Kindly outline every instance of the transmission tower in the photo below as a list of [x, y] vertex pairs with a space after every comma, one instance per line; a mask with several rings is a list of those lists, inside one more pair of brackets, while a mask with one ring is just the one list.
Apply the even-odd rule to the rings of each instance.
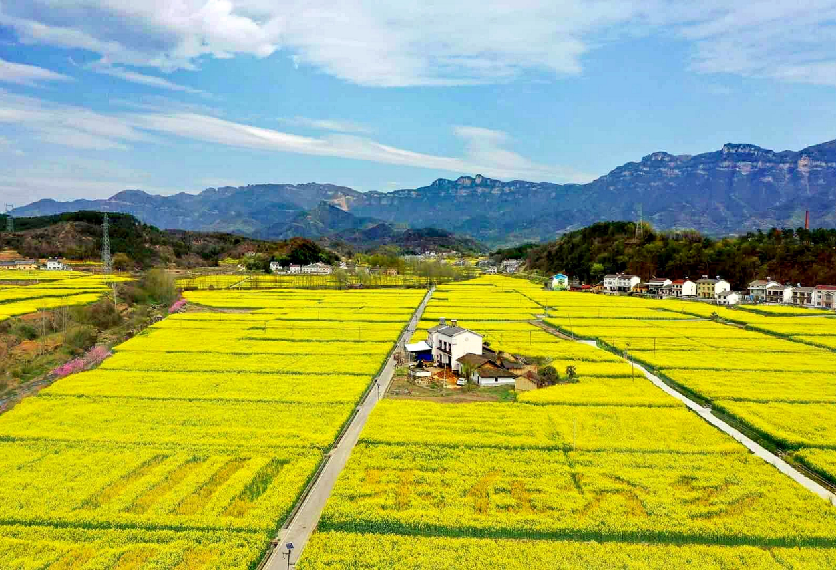
[[103, 273], [109, 274], [112, 269], [112, 263], [108, 230], [108, 218], [107, 213], [105, 213], [103, 219], [102, 256]]
[[639, 219], [640, 217], [639, 223], [636, 227], [636, 239], [643, 239], [643, 215], [642, 204], [640, 203], [638, 208], [639, 212]]
[[14, 204], [5, 204], [6, 222], [6, 233], [13, 233], [14, 229], [13, 217], [10, 211], [14, 208]]

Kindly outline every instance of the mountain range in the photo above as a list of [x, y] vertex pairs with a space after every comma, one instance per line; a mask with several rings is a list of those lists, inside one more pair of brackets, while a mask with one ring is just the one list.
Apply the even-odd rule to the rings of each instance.
[[[493, 246], [554, 239], [558, 235], [602, 220], [643, 219], [660, 229], [695, 229], [710, 235], [737, 234], [758, 228], [803, 226], [805, 213], [809, 209], [814, 227], [836, 227], [836, 140], [797, 151], [773, 151], [749, 144], [725, 144], [721, 150], [690, 156], [656, 152], [628, 163], [587, 184], [558, 184], [517, 180], [504, 182], [479, 175], [437, 180], [428, 186], [385, 192], [363, 192], [331, 184], [264, 184], [206, 189], [198, 194], [153, 195], [137, 190], [122, 191], [105, 200], [76, 200], [64, 203], [46, 199], [13, 210], [15, 216], [38, 216], [78, 210], [119, 211], [129, 213], [156, 227], [233, 232], [265, 239], [279, 239], [294, 235], [320, 237], [367, 229], [385, 222], [395, 228], [436, 228], [472, 237]], [[333, 208], [322, 209], [323, 202]]]

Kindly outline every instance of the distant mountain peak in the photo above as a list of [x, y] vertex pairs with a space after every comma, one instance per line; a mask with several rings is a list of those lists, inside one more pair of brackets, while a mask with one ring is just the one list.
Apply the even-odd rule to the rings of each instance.
[[436, 227], [471, 236], [490, 245], [510, 245], [527, 241], [552, 240], [559, 234], [604, 220], [636, 220], [640, 204], [644, 218], [660, 229], [693, 228], [710, 235], [725, 235], [772, 227], [796, 227], [803, 225], [805, 210], [809, 210], [813, 227], [835, 227], [836, 219], [836, 141], [830, 141], [801, 150], [777, 152], [751, 144], [729, 143], [707, 153], [677, 156], [663, 151], [649, 153], [639, 162], [629, 162], [587, 184], [559, 184], [518, 180], [502, 181], [475, 174], [452, 179], [439, 178], [427, 186], [383, 192], [362, 192], [332, 184], [257, 184], [209, 189], [195, 195], [154, 196], [137, 190], [121, 192], [108, 200], [41, 201], [13, 210], [15, 216], [34, 216], [82, 210], [127, 212], [156, 227], [236, 232], [247, 235], [274, 238], [286, 235], [328, 236], [328, 232], [345, 231], [360, 236], [364, 231], [379, 237], [388, 230], [379, 223], [395, 224], [400, 232], [405, 227], [417, 228]]
[[766, 154], [770, 155], [774, 154], [774, 151], [751, 144], [744, 144], [726, 143], [721, 150], [722, 154], [726, 155], [730, 154], [749, 155], [757, 155]]

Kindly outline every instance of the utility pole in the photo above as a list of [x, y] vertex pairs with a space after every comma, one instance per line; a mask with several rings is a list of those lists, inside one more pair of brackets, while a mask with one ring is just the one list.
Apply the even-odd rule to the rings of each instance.
[[102, 229], [103, 230], [102, 245], [102, 251], [101, 256], [103, 268], [103, 273], [107, 274], [111, 273], [112, 267], [112, 261], [110, 247], [108, 218], [107, 213], [104, 213]]

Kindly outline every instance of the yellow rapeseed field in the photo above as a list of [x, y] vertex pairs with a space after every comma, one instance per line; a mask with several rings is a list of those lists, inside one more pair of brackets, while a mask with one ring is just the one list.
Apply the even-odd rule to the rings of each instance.
[[[424, 293], [412, 290], [399, 292], [331, 292], [314, 295], [294, 291], [234, 294], [224, 291], [193, 292], [208, 306], [284, 307], [297, 313], [297, 318], [241, 312], [186, 313], [173, 315], [118, 347], [99, 369], [68, 376], [0, 416], [0, 568], [107, 568], [252, 569], [364, 394]], [[381, 324], [370, 317], [380, 310], [394, 315]], [[313, 307], [321, 313], [314, 321], [298, 317]]]

